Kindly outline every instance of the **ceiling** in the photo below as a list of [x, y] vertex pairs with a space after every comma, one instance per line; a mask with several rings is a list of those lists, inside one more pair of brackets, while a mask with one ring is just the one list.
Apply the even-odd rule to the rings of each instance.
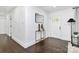
[[[40, 8], [45, 11], [49, 13], [58, 11], [63, 10], [68, 8], [72, 8], [74, 6], [38, 6], [36, 7]], [[0, 6], [0, 16], [2, 14], [6, 14], [10, 12], [14, 7], [15, 9], [15, 6]]]
[[13, 8], [16, 8], [13, 6], [0, 6], [0, 16], [2, 14], [6, 14], [10, 12]]
[[74, 7], [72, 6], [38, 6], [38, 8], [40, 8], [49, 13], [58, 11], [70, 8]]

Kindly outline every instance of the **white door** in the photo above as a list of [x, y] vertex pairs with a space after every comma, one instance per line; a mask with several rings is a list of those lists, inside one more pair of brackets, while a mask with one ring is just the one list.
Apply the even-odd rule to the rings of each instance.
[[61, 38], [61, 21], [59, 20], [55, 20], [57, 21], [53, 21], [51, 25], [52, 25], [51, 31], [51, 35], [54, 37], [59, 38]]

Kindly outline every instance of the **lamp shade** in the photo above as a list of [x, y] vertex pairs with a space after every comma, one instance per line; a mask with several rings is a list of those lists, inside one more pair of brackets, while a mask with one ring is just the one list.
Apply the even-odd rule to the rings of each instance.
[[76, 21], [72, 18], [71, 18], [67, 21], [70, 22], [74, 22]]

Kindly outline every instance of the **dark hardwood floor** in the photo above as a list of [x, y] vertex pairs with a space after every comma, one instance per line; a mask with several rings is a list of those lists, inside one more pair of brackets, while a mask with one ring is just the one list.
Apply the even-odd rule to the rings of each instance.
[[54, 38], [48, 38], [44, 40], [28, 48], [27, 49], [28, 52], [32, 53], [36, 52], [34, 53], [67, 53], [68, 46], [68, 42], [66, 41]]
[[54, 38], [48, 38], [30, 47], [25, 49], [18, 44], [13, 40], [11, 39], [6, 35], [0, 35], [0, 52], [3, 53], [67, 53], [67, 48], [68, 50], [67, 45], [68, 47], [68, 42], [66, 41]]

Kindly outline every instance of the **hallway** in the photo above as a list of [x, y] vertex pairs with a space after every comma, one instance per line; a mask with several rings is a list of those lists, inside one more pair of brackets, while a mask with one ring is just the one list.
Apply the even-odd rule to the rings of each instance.
[[[58, 6], [54, 8], [53, 6], [2, 6], [4, 7], [0, 7], [1, 16], [0, 17], [0, 52], [7, 53], [7, 52], [12, 53], [10, 52], [15, 53], [27, 53], [25, 52], [30, 53], [67, 53], [68, 51], [68, 41], [72, 42], [71, 41], [71, 35], [72, 32], [73, 37], [74, 42], [78, 43], [76, 42], [79, 40], [75, 39], [74, 40], [75, 36], [74, 33], [77, 33], [76, 35], [78, 34], [79, 30], [78, 30], [79, 28], [75, 25], [79, 25], [79, 23], [77, 19], [75, 19], [73, 17], [77, 15], [73, 13], [78, 11], [75, 10], [77, 9], [72, 9], [75, 7], [73, 6]], [[71, 25], [72, 24], [68, 23], [68, 19], [69, 21], [70, 19], [74, 19], [75, 21], [77, 22], [74, 23], [72, 29], [73, 27], [73, 29], [71, 33]], [[13, 38], [9, 38], [10, 35]], [[76, 37], [77, 38], [79, 36]], [[38, 42], [40, 43], [37, 43]]]

